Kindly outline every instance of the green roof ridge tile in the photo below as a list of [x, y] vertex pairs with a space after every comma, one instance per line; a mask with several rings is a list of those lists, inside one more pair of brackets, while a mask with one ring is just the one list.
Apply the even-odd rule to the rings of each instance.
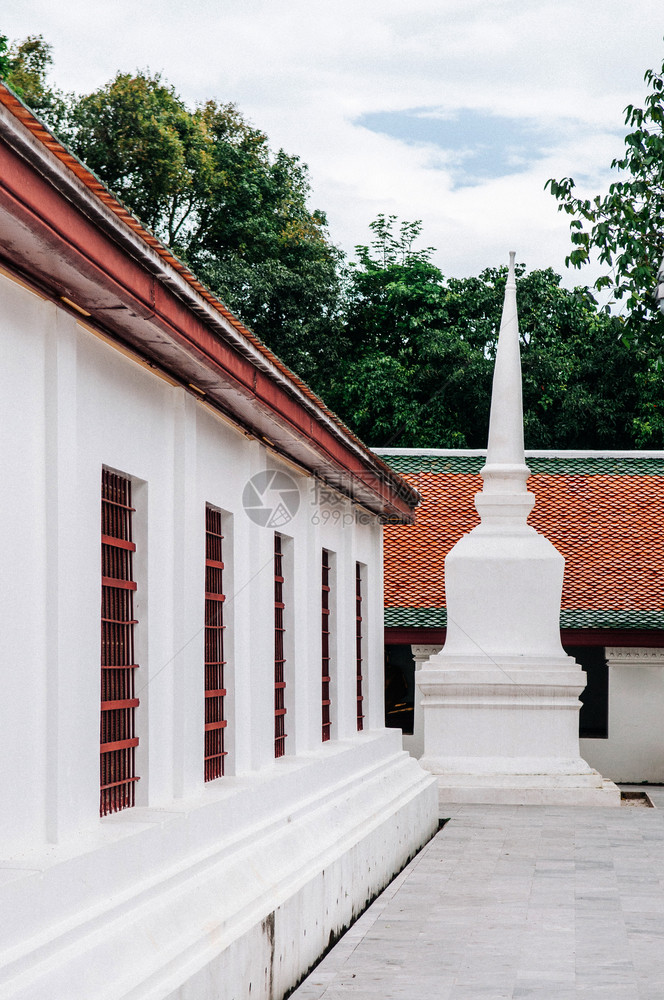
[[526, 457], [526, 462], [533, 475], [543, 474], [552, 475], [641, 475], [657, 477], [664, 477], [664, 463], [661, 459], [647, 458], [620, 458], [580, 456], [576, 457]]
[[446, 608], [411, 608], [385, 607], [384, 612], [384, 621], [385, 627], [447, 627]]
[[[641, 475], [657, 477], [664, 477], [664, 460], [656, 458], [649, 458], [574, 456], [526, 456], [526, 462], [534, 475]], [[425, 473], [434, 474], [478, 474], [485, 463], [485, 457], [478, 456], [383, 455], [382, 459], [397, 472], [409, 474]]]
[[632, 609], [626, 610], [588, 610], [582, 609], [568, 610], [562, 609], [560, 617], [561, 628], [644, 629], [664, 629], [664, 611], [649, 611]]
[[[560, 616], [560, 628], [643, 629], [664, 629], [664, 611], [562, 609]], [[384, 612], [384, 627], [435, 628], [447, 627], [446, 608], [425, 608], [385, 607]]]
[[485, 456], [427, 456], [407, 455], [401, 456], [385, 455], [380, 457], [397, 472], [402, 473], [467, 474], [478, 474], [485, 463]]

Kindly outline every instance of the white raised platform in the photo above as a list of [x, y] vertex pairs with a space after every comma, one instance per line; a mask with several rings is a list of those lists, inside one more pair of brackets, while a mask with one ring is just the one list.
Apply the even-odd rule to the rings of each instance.
[[367, 733], [299, 759], [285, 758], [263, 772], [243, 778], [226, 778], [180, 809], [132, 809], [103, 820], [98, 830], [66, 850], [57, 847], [5, 861], [0, 867], [0, 997], [4, 1000], [202, 1000], [248, 997], [264, 1000], [283, 996], [438, 828], [435, 782], [400, 747], [396, 731]]
[[437, 778], [440, 806], [446, 803], [523, 804], [619, 806], [621, 793], [616, 785], [602, 779], [578, 754], [578, 696], [584, 686], [585, 675], [570, 657], [496, 657], [489, 664], [477, 658], [445, 657], [438, 654], [416, 676], [424, 698], [425, 751], [420, 763]]
[[445, 813], [445, 806], [451, 804], [520, 805], [545, 805], [591, 807], [620, 807], [620, 790], [613, 782], [603, 779], [595, 770], [587, 775], [559, 775], [530, 773], [514, 775], [465, 773], [438, 775], [438, 799], [441, 818]]

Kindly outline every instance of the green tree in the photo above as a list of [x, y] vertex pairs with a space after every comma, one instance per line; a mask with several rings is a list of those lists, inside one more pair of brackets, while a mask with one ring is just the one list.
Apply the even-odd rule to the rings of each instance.
[[324, 385], [340, 352], [343, 338], [339, 322], [339, 266], [343, 256], [329, 238], [325, 213], [309, 209], [310, 188], [307, 168], [299, 159], [280, 150], [273, 155], [266, 134], [250, 126], [233, 105], [222, 105], [209, 101], [199, 110], [212, 144], [212, 181], [196, 228], [185, 251], [185, 256], [206, 283], [305, 379]]
[[43, 35], [30, 35], [22, 41], [9, 44], [6, 36], [0, 36], [0, 76], [16, 93], [26, 103], [55, 130], [61, 128], [66, 112], [66, 97], [50, 86], [47, 77], [53, 62], [51, 45], [44, 41]]
[[521, 332], [525, 438], [528, 446], [535, 448], [631, 448], [639, 442], [635, 419], [641, 405], [638, 378], [648, 367], [648, 359], [641, 349], [630, 350], [622, 337], [623, 320], [598, 309], [593, 295], [585, 288], [570, 290], [561, 287], [561, 278], [550, 269], [524, 274], [518, 285], [520, 328]]
[[73, 151], [151, 228], [170, 246], [186, 248], [187, 236], [196, 228], [203, 204], [211, 186], [212, 168], [211, 142], [200, 115], [190, 112], [171, 86], [164, 83], [159, 75], [118, 73], [109, 84], [72, 102], [66, 124], [66, 138]]
[[8, 53], [8, 38], [4, 35], [0, 34], [0, 78], [6, 79], [10, 69], [10, 63]]
[[307, 208], [310, 191], [306, 166], [282, 150], [272, 154], [265, 134], [248, 123], [234, 105], [208, 101], [191, 112], [172, 88], [157, 75], [119, 73], [108, 85], [71, 103], [64, 134], [70, 146], [129, 207], [188, 263], [222, 300], [281, 356], [305, 378], [318, 379], [327, 371], [338, 340], [339, 252], [330, 242], [324, 214]]
[[559, 203], [558, 208], [571, 216], [571, 240], [574, 248], [567, 258], [567, 263], [580, 268], [594, 256], [608, 269], [595, 283], [596, 290], [609, 289], [615, 300], [625, 300], [625, 333], [628, 338], [648, 337], [652, 343], [659, 345], [664, 334], [664, 320], [658, 312], [654, 296], [657, 282], [657, 272], [664, 253], [664, 64], [660, 73], [649, 69], [644, 76], [649, 89], [642, 109], [629, 105], [625, 110], [625, 124], [631, 131], [626, 135], [624, 156], [612, 160], [611, 167], [619, 172], [617, 180], [611, 184], [607, 194], [588, 198], [576, 197], [574, 179], [548, 180], [547, 185]]
[[[492, 373], [502, 308], [507, 268], [488, 268], [476, 277], [446, 280], [430, 260], [430, 250], [413, 250], [413, 241], [419, 234], [419, 224], [406, 224], [397, 232], [395, 218], [380, 217], [372, 226], [375, 238], [371, 247], [358, 247], [358, 264], [352, 269], [345, 319], [351, 346], [326, 398], [353, 429], [375, 446], [478, 447], [486, 446]], [[524, 394], [525, 439], [528, 447], [563, 448], [662, 446], [662, 425], [659, 415], [663, 395], [656, 381], [648, 378], [648, 355], [641, 349], [629, 349], [621, 338], [623, 321], [598, 309], [592, 294], [584, 287], [571, 291], [561, 287], [561, 278], [549, 269], [527, 273], [519, 267], [518, 294]]]
[[357, 433], [374, 446], [465, 446], [468, 434], [467, 418], [480, 398], [484, 410], [491, 376], [490, 364], [467, 336], [448, 323], [447, 293], [443, 275], [431, 261], [431, 248], [415, 249], [414, 244], [421, 231], [421, 222], [397, 224], [395, 216], [379, 216], [371, 225], [374, 238], [370, 246], [357, 246], [358, 263], [349, 269], [344, 319], [348, 348], [346, 358], [329, 388], [325, 398]]

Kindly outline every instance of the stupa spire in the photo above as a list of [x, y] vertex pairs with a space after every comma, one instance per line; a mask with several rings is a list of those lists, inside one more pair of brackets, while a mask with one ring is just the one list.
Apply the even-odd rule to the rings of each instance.
[[494, 371], [486, 464], [481, 471], [483, 489], [474, 500], [483, 523], [493, 523], [498, 518], [502, 524], [507, 520], [524, 523], [534, 504], [534, 496], [527, 491], [526, 484], [530, 471], [525, 464], [521, 367], [515, 272], [515, 251], [509, 253], [509, 266]]

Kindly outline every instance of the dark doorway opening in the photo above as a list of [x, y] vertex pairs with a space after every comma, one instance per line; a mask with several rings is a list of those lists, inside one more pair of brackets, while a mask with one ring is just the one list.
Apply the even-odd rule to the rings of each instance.
[[577, 661], [586, 672], [588, 684], [580, 696], [581, 706], [579, 721], [579, 736], [583, 738], [591, 738], [604, 739], [608, 738], [608, 667], [603, 646], [565, 646], [565, 651]]
[[414, 699], [415, 691], [414, 677], [415, 667], [410, 645], [402, 644], [398, 645], [385, 645], [385, 711], [386, 727], [399, 728], [407, 735], [413, 734]]

